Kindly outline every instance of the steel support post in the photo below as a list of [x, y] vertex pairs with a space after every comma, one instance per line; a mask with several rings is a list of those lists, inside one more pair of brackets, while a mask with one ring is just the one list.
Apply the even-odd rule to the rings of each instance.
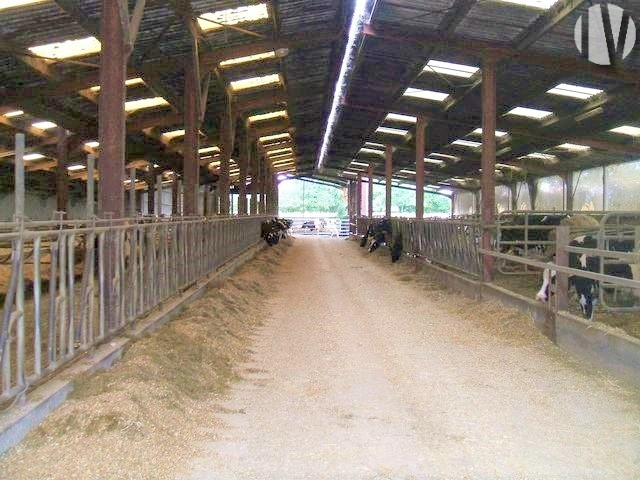
[[98, 116], [100, 151], [99, 165], [100, 177], [99, 183], [100, 215], [104, 217], [108, 213], [114, 218], [122, 218], [124, 214], [124, 200], [125, 134], [126, 129], [124, 104], [125, 103], [126, 59], [124, 38], [119, 3], [112, 0], [102, 0], [102, 11], [100, 17], [100, 29], [102, 48], [100, 59], [100, 79], [99, 112]]
[[251, 188], [250, 211], [251, 215], [258, 215], [258, 182], [259, 172], [259, 159], [260, 157], [258, 153], [255, 145], [252, 140], [250, 147], [251, 155]]
[[69, 179], [67, 167], [69, 150], [68, 133], [66, 129], [62, 127], [57, 127], [57, 152], [56, 181], [56, 206], [57, 211], [67, 213], [69, 205]]
[[[179, 216], [179, 183], [177, 177], [174, 177], [172, 184], [172, 216]], [[186, 161], [186, 156], [185, 159]], [[185, 166], [186, 168], [186, 163]]]
[[95, 214], [95, 210], [94, 206], [95, 202], [95, 156], [92, 154], [88, 154], [86, 162], [87, 162], [86, 200], [86, 209], [85, 214], [87, 219], [93, 218]]
[[[193, 63], [197, 61], [197, 52], [188, 63], [185, 68], [184, 116], [185, 132], [185, 136], [183, 150], [183, 207], [184, 215], [190, 216], [198, 214], [199, 164], [199, 120], [200, 116], [196, 90], [200, 88], [200, 83], [196, 73], [198, 69]], [[198, 42], [194, 42], [195, 49]]]
[[368, 209], [367, 210], [367, 214], [369, 218], [373, 218], [373, 184], [374, 164], [370, 162], [368, 169], [368, 176], [367, 205]]
[[247, 187], [246, 183], [247, 179], [247, 172], [249, 160], [248, 156], [250, 149], [248, 132], [245, 130], [244, 134], [240, 140], [239, 157], [238, 163], [239, 169], [239, 180], [238, 187], [239, 194], [238, 205], [238, 215], [243, 216], [248, 214], [247, 207]]
[[[125, 173], [125, 141], [126, 123], [125, 112], [126, 86], [126, 56], [123, 24], [119, 2], [111, 0], [102, 0], [102, 10], [100, 16], [100, 37], [102, 48], [100, 56], [100, 88], [98, 115], [99, 141], [100, 145], [99, 170], [99, 216], [117, 219], [124, 217], [125, 207], [124, 177]], [[116, 235], [109, 232], [105, 236], [103, 256], [102, 256], [104, 287], [103, 301], [105, 325], [109, 332], [119, 324], [119, 287], [116, 283], [118, 267], [117, 242]]]
[[416, 149], [415, 154], [416, 182], [416, 218], [421, 220], [424, 216], [424, 192], [425, 174], [424, 170], [425, 138], [426, 120], [422, 117], [418, 117], [416, 127]]
[[[496, 146], [495, 132], [496, 128], [496, 62], [493, 58], [483, 61], [482, 72], [482, 154], [481, 163], [482, 171], [481, 178], [482, 200], [482, 219], [483, 225], [482, 248], [488, 250], [492, 248], [492, 230], [495, 219], [495, 168]], [[483, 255], [483, 280], [487, 282], [493, 281], [494, 275], [494, 258], [489, 255]]]
[[129, 181], [128, 185], [129, 199], [129, 217], [133, 218], [137, 216], [136, 195], [136, 168], [132, 166], [129, 170]]
[[387, 145], [385, 151], [385, 214], [386, 218], [391, 218], [392, 191], [392, 174], [393, 154], [393, 150], [391, 145]]
[[362, 217], [362, 188], [363, 190], [362, 174], [358, 172], [356, 183], [356, 218]]

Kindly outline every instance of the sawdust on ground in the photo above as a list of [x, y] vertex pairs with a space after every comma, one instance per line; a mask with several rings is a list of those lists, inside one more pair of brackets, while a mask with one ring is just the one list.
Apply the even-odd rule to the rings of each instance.
[[285, 242], [278, 246], [261, 252], [237, 273], [185, 308], [180, 316], [156, 332], [133, 344], [122, 360], [111, 369], [80, 381], [71, 397], [20, 444], [0, 460], [0, 478], [9, 480], [44, 479], [172, 479], [184, 463], [184, 459], [197, 454], [197, 440], [202, 438], [202, 427], [216, 425], [215, 415], [211, 414], [219, 397], [238, 376], [235, 366], [248, 355], [254, 330], [261, 322], [263, 300], [269, 288], [268, 282], [291, 243]]

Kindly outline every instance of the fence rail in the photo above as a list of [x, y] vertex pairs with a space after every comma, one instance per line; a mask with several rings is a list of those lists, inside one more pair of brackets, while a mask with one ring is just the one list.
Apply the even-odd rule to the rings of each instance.
[[13, 222], [0, 225], [1, 277], [4, 284], [0, 289], [4, 294], [0, 333], [0, 404], [19, 397], [34, 383], [113, 335], [173, 295], [177, 294], [259, 241], [262, 217], [208, 218], [199, 217], [156, 219], [142, 217], [133, 219], [48, 222]]

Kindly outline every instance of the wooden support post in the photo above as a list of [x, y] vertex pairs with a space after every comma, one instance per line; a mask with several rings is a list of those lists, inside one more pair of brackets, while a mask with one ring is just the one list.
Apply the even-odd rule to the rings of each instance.
[[111, 0], [102, 0], [102, 11], [100, 17], [100, 29], [102, 48], [100, 59], [100, 78], [99, 115], [98, 113], [100, 150], [99, 167], [100, 177], [99, 181], [100, 215], [111, 214], [113, 218], [122, 218], [124, 214], [124, 198], [125, 134], [126, 127], [124, 106], [125, 102], [126, 61], [124, 35], [118, 2]]
[[[482, 171], [481, 178], [482, 200], [482, 219], [483, 225], [482, 248], [488, 250], [492, 248], [492, 229], [495, 219], [495, 168], [496, 146], [495, 134], [496, 126], [496, 63], [493, 58], [483, 62], [482, 71], [482, 156], [481, 161]], [[493, 281], [494, 273], [494, 258], [489, 255], [483, 255], [483, 281], [488, 282]]]
[[188, 216], [198, 215], [199, 163], [199, 112], [200, 106], [197, 99], [196, 90], [200, 88], [200, 81], [196, 76], [197, 66], [193, 65], [193, 62], [197, 61], [197, 55], [185, 67], [184, 119], [185, 129], [185, 136], [183, 150], [183, 162], [184, 196], [183, 200], [184, 214]]
[[367, 193], [368, 195], [368, 208], [367, 214], [368, 218], [373, 218], [373, 186], [374, 164], [370, 162], [368, 169], [368, 189]]
[[[570, 227], [566, 226], [560, 226], [556, 228], [556, 250], [555, 261], [558, 266], [569, 267], [569, 253], [564, 249], [570, 244]], [[566, 310], [568, 305], [569, 275], [561, 272], [556, 272], [556, 310], [561, 311]]]
[[392, 146], [388, 145], [387, 144], [385, 152], [385, 214], [386, 218], [391, 218], [392, 191], [392, 175], [393, 151]]
[[416, 183], [416, 218], [421, 220], [424, 216], [424, 194], [425, 174], [424, 168], [426, 121], [423, 117], [418, 117], [416, 127], [416, 149], [415, 153]]
[[248, 215], [247, 206], [247, 185], [246, 187], [248, 165], [249, 161], [248, 156], [250, 148], [248, 134], [245, 130], [244, 136], [240, 139], [238, 167], [239, 167], [239, 178], [238, 189], [239, 193], [238, 204], [238, 215], [243, 216]]
[[69, 197], [69, 179], [67, 167], [68, 163], [69, 144], [68, 139], [68, 133], [66, 129], [62, 127], [57, 127], [57, 155], [56, 178], [56, 209], [60, 212], [65, 212], [65, 215], [68, 219]]

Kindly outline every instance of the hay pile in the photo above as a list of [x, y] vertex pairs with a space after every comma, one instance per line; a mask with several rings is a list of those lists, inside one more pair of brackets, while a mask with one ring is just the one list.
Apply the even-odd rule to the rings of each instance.
[[187, 307], [180, 316], [157, 332], [135, 343], [126, 353], [124, 359], [111, 369], [81, 381], [69, 400], [18, 446], [0, 460], [0, 478], [15, 479], [158, 479], [173, 478], [188, 458], [195, 456], [198, 440], [204, 440], [205, 429], [216, 426], [216, 401], [238, 374], [236, 368], [247, 356], [253, 332], [261, 323], [261, 310], [269, 278], [291, 243], [285, 242], [282, 246], [264, 251], [219, 287], [209, 290], [204, 296]]
[[435, 303], [437, 307], [462, 322], [467, 326], [489, 334], [495, 338], [515, 346], [532, 345], [543, 348], [549, 343], [541, 332], [534, 326], [533, 321], [528, 315], [516, 309], [510, 308], [499, 302], [476, 300], [462, 294], [452, 295], [445, 285], [430, 276], [427, 269], [421, 264], [422, 260], [413, 261], [406, 256], [398, 263], [391, 264], [388, 249], [381, 249], [372, 255], [365, 252], [362, 255], [368, 255], [391, 270], [398, 280], [404, 283], [413, 283], [417, 285], [427, 298]]

